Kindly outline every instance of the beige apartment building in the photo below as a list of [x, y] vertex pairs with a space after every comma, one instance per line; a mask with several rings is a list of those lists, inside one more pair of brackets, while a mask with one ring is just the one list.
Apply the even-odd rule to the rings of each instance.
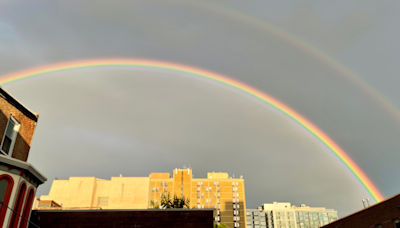
[[318, 228], [337, 220], [338, 216], [337, 211], [331, 209], [327, 209], [323, 207], [310, 207], [303, 204], [299, 207], [293, 205], [293, 206], [289, 203], [282, 203], [274, 202], [271, 204], [265, 204], [257, 209], [247, 209], [246, 214], [246, 222], [247, 220], [246, 228], [314, 228]]
[[71, 177], [64, 179], [54, 179], [49, 195], [41, 195], [37, 209], [41, 209], [40, 202], [53, 202], [61, 207], [54, 208], [61, 209], [145, 209], [150, 207], [150, 201], [152, 200], [159, 204], [161, 199], [161, 195], [169, 193], [173, 196], [176, 195], [179, 197], [183, 196], [190, 199], [190, 208], [205, 209], [214, 209], [214, 218], [217, 223], [223, 223], [231, 227], [245, 227], [246, 221], [246, 210], [244, 182], [243, 178], [236, 178], [229, 177], [228, 173], [208, 173], [206, 178], [193, 178], [192, 169], [174, 169], [172, 175], [169, 173], [152, 173], [147, 177], [112, 177], [111, 180], [105, 180], [92, 177]]

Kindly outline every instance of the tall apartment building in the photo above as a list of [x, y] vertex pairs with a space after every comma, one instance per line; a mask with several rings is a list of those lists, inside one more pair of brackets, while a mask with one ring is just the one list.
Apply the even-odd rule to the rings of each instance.
[[[0, 227], [6, 227], [15, 228], [17, 227], [26, 228], [30, 217], [32, 205], [37, 188], [47, 180], [40, 172], [27, 162], [32, 139], [38, 118], [38, 114], [31, 111], [2, 88], [0, 87], [0, 173]], [[21, 218], [21, 214], [25, 219]]]
[[[338, 218], [337, 212], [331, 209], [327, 209], [323, 207], [310, 207], [303, 204], [299, 207], [293, 206], [289, 203], [280, 203], [274, 202], [271, 204], [263, 204], [263, 206], [258, 209], [254, 210], [247, 209], [246, 214], [247, 228], [272, 228], [270, 227], [278, 228], [318, 228], [337, 220]], [[265, 218], [260, 219], [260, 216], [265, 216]]]
[[208, 173], [206, 178], [194, 178], [191, 169], [174, 169], [172, 175], [169, 173], [151, 173], [149, 177], [112, 177], [111, 180], [104, 180], [93, 177], [71, 177], [67, 179], [54, 179], [49, 195], [40, 197], [41, 201], [45, 200], [47, 202], [53, 201], [61, 206], [65, 209], [79, 208], [84, 209], [95, 209], [99, 208], [108, 209], [144, 209], [150, 207], [150, 201], [152, 200], [159, 204], [161, 200], [161, 195], [170, 193], [171, 196], [177, 195], [179, 197], [183, 196], [190, 199], [190, 208], [207, 209], [214, 209], [214, 218], [217, 223], [223, 223], [231, 227], [245, 227], [246, 221], [245, 214], [246, 210], [244, 181], [241, 177], [236, 179], [229, 177], [227, 173]]

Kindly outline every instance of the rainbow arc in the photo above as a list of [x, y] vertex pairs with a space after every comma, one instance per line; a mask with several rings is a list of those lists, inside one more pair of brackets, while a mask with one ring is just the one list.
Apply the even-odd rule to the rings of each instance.
[[377, 203], [385, 199], [378, 189], [358, 165], [351, 159], [349, 155], [326, 134], [315, 125], [291, 108], [273, 97], [250, 86], [238, 81], [219, 74], [193, 67], [172, 63], [160, 61], [139, 59], [96, 59], [92, 60], [87, 60], [63, 63], [35, 68], [7, 75], [0, 78], [0, 85], [8, 85], [13, 83], [31, 78], [48, 75], [53, 73], [67, 71], [92, 68], [101, 68], [105, 67], [110, 68], [127, 67], [138, 68], [157, 69], [166, 70], [172, 72], [179, 72], [189, 76], [211, 80], [231, 87], [257, 99], [268, 105], [296, 123], [304, 129], [327, 148], [350, 172]]

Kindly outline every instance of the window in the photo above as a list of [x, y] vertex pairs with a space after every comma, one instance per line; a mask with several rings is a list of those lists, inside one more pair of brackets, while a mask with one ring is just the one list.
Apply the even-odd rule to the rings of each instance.
[[[23, 211], [23, 216], [24, 218], [28, 218], [31, 211], [32, 206], [34, 198], [34, 190], [31, 188], [28, 193], [28, 195], [27, 199], [25, 203], [25, 207]], [[22, 228], [26, 228], [27, 226], [27, 221], [23, 219], [21, 221], [20, 227]]]
[[216, 182], [213, 182], [213, 185], [216, 186]]
[[97, 205], [100, 206], [107, 206], [108, 204], [108, 197], [98, 197]]
[[238, 187], [236, 187], [236, 191], [238, 191]]
[[235, 211], [234, 209], [233, 214], [236, 215], [236, 210]]
[[156, 191], [157, 192], [159, 192], [159, 188], [157, 186]]
[[201, 208], [204, 209], [204, 205], [201, 205]]
[[161, 182], [161, 187], [163, 187], [163, 182]]
[[153, 192], [155, 192], [155, 188], [153, 186], [152, 191]]
[[219, 182], [217, 182], [217, 186], [219, 186]]
[[209, 203], [212, 204], [212, 199], [209, 199]]
[[206, 186], [205, 191], [208, 192], [208, 188]]
[[217, 203], [219, 204], [220, 203], [220, 199], [217, 199]]
[[235, 203], [235, 199], [232, 199], [232, 203]]
[[200, 199], [197, 199], [197, 203], [200, 204]]
[[201, 198], [204, 198], [204, 193], [201, 193]]
[[201, 186], [203, 186], [203, 182], [200, 182]]
[[216, 193], [214, 193], [214, 198], [216, 198]]
[[394, 227], [396, 228], [400, 228], [400, 220], [398, 219], [396, 219], [392, 222], [394, 223]]
[[218, 192], [217, 197], [220, 197], [220, 193], [219, 194]]
[[206, 204], [208, 204], [208, 199], [206, 199]]
[[218, 193], [220, 190], [220, 188], [218, 186], [217, 189]]
[[235, 197], [235, 193], [232, 193], [232, 197]]
[[200, 187], [197, 187], [197, 191], [200, 191]]
[[163, 194], [161, 192], [160, 194], [160, 198], [161, 198]]
[[236, 197], [239, 197], [239, 193], [238, 194], [237, 192]]
[[168, 191], [168, 188], [166, 187], [165, 186], [164, 191]]
[[197, 182], [197, 185], [200, 186], [200, 182]]
[[7, 124], [5, 133], [2, 140], [1, 148], [1, 152], [6, 155], [10, 156], [12, 155], [12, 151], [15, 143], [16, 136], [17, 136], [20, 125], [13, 116], [10, 116], [10, 117]]
[[19, 190], [17, 196], [16, 201], [14, 205], [14, 209], [13, 209], [15, 213], [12, 214], [11, 221], [9, 227], [11, 228], [15, 228], [17, 227], [20, 220], [20, 218], [19, 214], [21, 214], [21, 211], [24, 200], [25, 200], [26, 186], [25, 182], [24, 182], [20, 185]]
[[217, 209], [217, 205], [214, 205], [214, 209]]
[[168, 182], [165, 182], [165, 186], [168, 186]]
[[235, 188], [233, 186], [232, 189], [233, 193], [235, 190]]
[[[218, 209], [222, 208], [220, 207], [222, 206], [218, 205]], [[396, 226], [396, 228], [397, 228], [397, 227]]]
[[197, 205], [197, 208], [200, 209], [201, 207], [201, 205]]
[[239, 203], [239, 199], [236, 199], [236, 203]]
[[212, 187], [209, 187], [209, 192], [213, 191], [212, 190]]
[[236, 186], [238, 186], [238, 182], [236, 182]]
[[197, 193], [197, 197], [199, 198], [200, 197], [200, 193]]
[[0, 224], [3, 224], [5, 216], [7, 211], [7, 207], [11, 194], [13, 188], [14, 182], [11, 176], [4, 174], [5, 175], [0, 175], [0, 202], [3, 202], [4, 205], [1, 204], [0, 207]]
[[240, 205], [238, 204], [236, 206], [238, 210], [240, 207]]
[[235, 182], [232, 182], [232, 186], [234, 186]]

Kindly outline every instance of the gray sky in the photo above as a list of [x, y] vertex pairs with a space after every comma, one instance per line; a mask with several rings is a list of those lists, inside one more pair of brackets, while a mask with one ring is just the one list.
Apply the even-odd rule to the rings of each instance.
[[[114, 57], [155, 59], [189, 65], [223, 74], [246, 83], [279, 99], [306, 117], [336, 141], [359, 165], [387, 198], [400, 192], [399, 174], [400, 124], [374, 98], [350, 79], [313, 56], [261, 28], [258, 23], [269, 23], [304, 40], [343, 63], [395, 104], [400, 107], [400, 93], [398, 89], [400, 31], [398, 25], [400, 5], [397, 1], [241, 1], [237, 0], [205, 1], [180, 0], [162, 1], [149, 0], [143, 1], [72, 1], [0, 1], [0, 75], [57, 62], [94, 58], [109, 58]], [[288, 202], [337, 209], [341, 217], [362, 208], [361, 199], [369, 197], [344, 167], [320, 144], [296, 125], [264, 104], [229, 88], [176, 73], [145, 70], [112, 69], [106, 70], [95, 69], [81, 71], [59, 73], [6, 86], [9, 91], [40, 116], [29, 159], [50, 180], [38, 189], [38, 196], [47, 194], [54, 177], [79, 176], [93, 176], [108, 179], [112, 176], [147, 176], [152, 172], [172, 172], [173, 168], [191, 164], [195, 177], [206, 177], [207, 171], [219, 171], [245, 177], [247, 208], [253, 208], [274, 201]]]

